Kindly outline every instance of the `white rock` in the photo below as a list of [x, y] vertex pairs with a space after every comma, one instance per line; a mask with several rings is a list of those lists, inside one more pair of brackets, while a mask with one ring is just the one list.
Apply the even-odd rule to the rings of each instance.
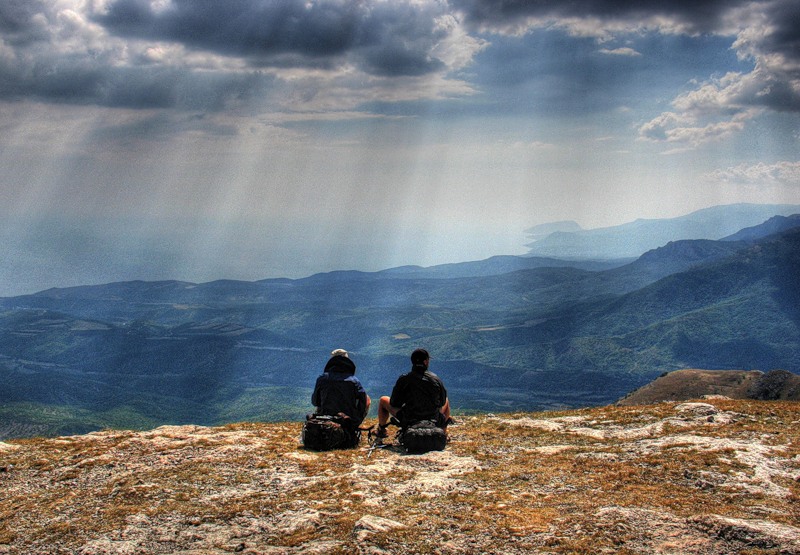
[[716, 515], [703, 515], [692, 518], [691, 523], [708, 533], [730, 541], [735, 540], [765, 548], [781, 547], [781, 553], [795, 553], [800, 552], [800, 529], [792, 526], [766, 521], [729, 518]]
[[689, 413], [696, 416], [709, 416], [717, 414], [720, 411], [714, 406], [708, 403], [691, 402], [687, 403], [683, 403], [675, 406], [675, 411], [678, 413]]
[[103, 537], [102, 539], [95, 540], [86, 544], [78, 550], [78, 555], [136, 555], [139, 551], [135, 543], [127, 541], [112, 541]]
[[356, 522], [353, 531], [360, 542], [366, 539], [366, 538], [375, 533], [387, 532], [392, 530], [404, 528], [406, 526], [399, 522], [385, 518], [371, 515], [365, 515]]
[[321, 515], [318, 511], [307, 509], [306, 510], [285, 512], [278, 516], [278, 522], [276, 526], [276, 531], [286, 535], [290, 535], [300, 531], [313, 530], [320, 526], [322, 521]]

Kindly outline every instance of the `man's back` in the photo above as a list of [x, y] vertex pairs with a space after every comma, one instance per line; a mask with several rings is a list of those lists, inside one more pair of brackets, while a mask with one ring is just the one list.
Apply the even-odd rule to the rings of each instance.
[[405, 434], [408, 427], [424, 420], [432, 420], [437, 428], [444, 430], [451, 421], [450, 416], [450, 407], [446, 389], [440, 378], [428, 370], [430, 359], [428, 352], [424, 349], [418, 348], [411, 354], [412, 370], [398, 379], [393, 389], [391, 397], [383, 395], [379, 401], [377, 438], [388, 438], [387, 427], [392, 416], [398, 418]]
[[324, 373], [317, 378], [314, 391], [312, 395], [312, 402], [317, 408], [318, 412], [322, 414], [335, 415], [342, 412], [351, 418], [356, 426], [362, 422], [365, 415], [367, 395], [358, 379], [354, 376], [355, 370], [355, 365], [349, 358], [342, 356], [333, 356], [326, 366]]
[[422, 367], [416, 367], [410, 372], [399, 377], [392, 393], [390, 400], [391, 406], [400, 407], [399, 416], [403, 424], [412, 423], [427, 419], [436, 420], [440, 409], [445, 403], [447, 399], [447, 392], [440, 378], [433, 373]]
[[314, 392], [313, 402], [320, 414], [336, 415], [342, 412], [357, 422], [361, 424], [363, 409], [359, 389], [363, 390], [358, 379], [354, 376], [340, 372], [326, 372], [318, 377]]

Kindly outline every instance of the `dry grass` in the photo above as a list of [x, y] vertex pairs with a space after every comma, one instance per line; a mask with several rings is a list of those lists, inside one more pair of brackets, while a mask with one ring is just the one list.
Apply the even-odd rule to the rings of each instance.
[[[800, 528], [800, 406], [795, 403], [714, 400], [715, 407], [732, 417], [723, 424], [700, 417], [677, 417], [674, 402], [644, 407], [612, 407], [548, 413], [466, 417], [452, 431], [452, 441], [444, 453], [411, 457], [386, 448], [368, 455], [365, 449], [318, 454], [298, 447], [299, 424], [243, 424], [214, 429], [195, 428], [161, 429], [151, 433], [109, 432], [83, 437], [16, 441], [17, 449], [0, 451], [0, 553], [73, 553], [95, 540], [136, 541], [140, 552], [169, 553], [192, 549], [212, 554], [272, 548], [293, 549], [328, 541], [330, 553], [357, 553], [364, 545], [353, 530], [361, 517], [368, 515], [394, 520], [403, 528], [369, 533], [368, 544], [389, 553], [644, 553], [653, 552], [659, 526], [685, 541], [686, 553], [723, 553], [732, 546], [740, 553], [779, 553], [767, 540], [752, 544], [707, 537], [687, 524], [692, 517], [709, 514]], [[636, 517], [646, 524], [631, 524]]]

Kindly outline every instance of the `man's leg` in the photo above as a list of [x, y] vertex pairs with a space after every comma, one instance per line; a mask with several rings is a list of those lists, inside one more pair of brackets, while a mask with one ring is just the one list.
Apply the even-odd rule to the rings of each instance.
[[391, 416], [397, 416], [398, 409], [390, 405], [390, 398], [387, 396], [383, 396], [379, 399], [378, 414], [378, 425], [384, 427], [388, 424]]
[[447, 399], [444, 405], [440, 408], [439, 413], [437, 416], [437, 425], [442, 428], [446, 429], [448, 425], [454, 422], [452, 418], [450, 417], [451, 413], [449, 399]]

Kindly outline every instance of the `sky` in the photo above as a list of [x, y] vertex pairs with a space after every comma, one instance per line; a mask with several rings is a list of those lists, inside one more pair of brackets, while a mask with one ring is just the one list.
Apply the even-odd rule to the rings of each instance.
[[736, 203], [800, 203], [800, 2], [793, 0], [746, 1], [352, 0], [0, 0], [0, 295], [9, 296], [58, 287], [135, 279], [204, 281], [303, 276], [336, 269], [376, 270], [407, 264], [429, 265], [526, 252], [526, 228], [572, 219], [586, 229], [616, 225], [640, 218], [674, 218], [708, 206]]

